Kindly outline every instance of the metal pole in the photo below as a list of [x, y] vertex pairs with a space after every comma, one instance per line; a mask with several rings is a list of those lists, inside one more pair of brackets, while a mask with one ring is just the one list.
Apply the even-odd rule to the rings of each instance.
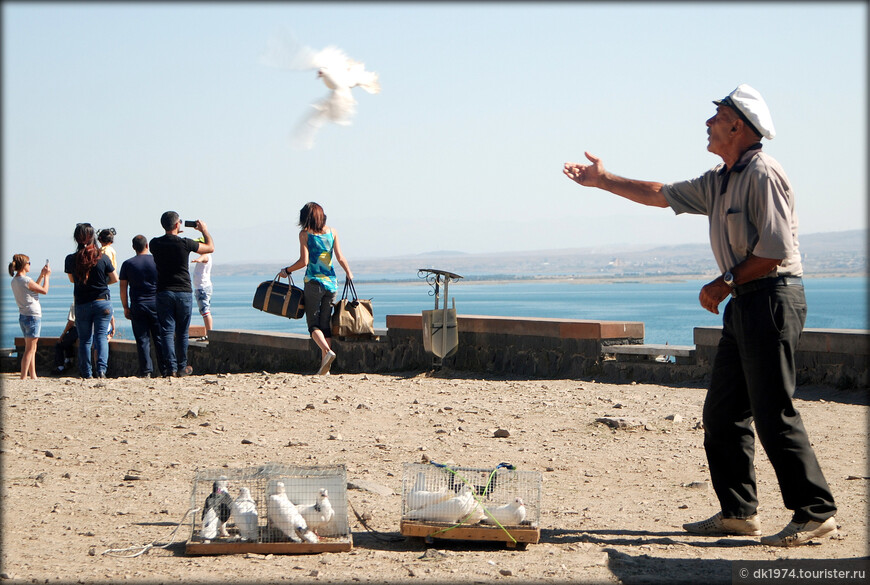
[[447, 316], [448, 286], [450, 278], [449, 276], [445, 275], [444, 294], [444, 299], [442, 315], [442, 356], [445, 356], [447, 352], [447, 333], [448, 329]]

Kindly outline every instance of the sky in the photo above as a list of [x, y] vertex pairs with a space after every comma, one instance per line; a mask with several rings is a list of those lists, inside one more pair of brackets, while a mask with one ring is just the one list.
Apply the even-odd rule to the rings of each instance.
[[[6, 258], [21, 252], [62, 270], [64, 256], [74, 251], [73, 231], [77, 221], [115, 229], [119, 260], [132, 256], [131, 237], [163, 235], [158, 219], [166, 209], [207, 223], [215, 241], [215, 263], [292, 263], [298, 256], [298, 211], [308, 200], [321, 203], [349, 261], [449, 250], [477, 253], [707, 242], [707, 218], [636, 205], [606, 192], [577, 186], [562, 174], [563, 163], [585, 161], [584, 150], [601, 157], [607, 170], [630, 178], [669, 182], [697, 177], [722, 160], [706, 151], [706, 120], [716, 111], [712, 102], [746, 82], [760, 91], [770, 107], [777, 134], [764, 148], [784, 166], [796, 192], [801, 234], [865, 228], [866, 217], [867, 103], [867, 6], [865, 2], [494, 3], [61, 3], [3, 2], [2, 88], [3, 166], [2, 250]], [[259, 60], [271, 38], [292, 38], [317, 50], [332, 44], [379, 75], [382, 92], [374, 96], [355, 88], [358, 110], [350, 126], [326, 125], [309, 151], [296, 148], [292, 139], [295, 126], [328, 91], [313, 71], [289, 71], [266, 66]]]

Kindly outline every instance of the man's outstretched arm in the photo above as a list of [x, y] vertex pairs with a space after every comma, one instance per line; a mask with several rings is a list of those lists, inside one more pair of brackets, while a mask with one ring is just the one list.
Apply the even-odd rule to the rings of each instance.
[[583, 165], [576, 163], [565, 163], [563, 173], [571, 179], [582, 186], [595, 187], [608, 191], [634, 202], [645, 205], [665, 208], [670, 206], [662, 193], [663, 183], [628, 179], [613, 174], [605, 170], [600, 159], [586, 152], [585, 156], [593, 164]]

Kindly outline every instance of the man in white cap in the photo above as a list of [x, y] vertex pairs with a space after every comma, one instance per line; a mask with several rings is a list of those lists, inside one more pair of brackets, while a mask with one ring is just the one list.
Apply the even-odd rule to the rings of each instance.
[[704, 444], [714, 488], [722, 510], [707, 520], [682, 525], [690, 533], [709, 536], [761, 534], [754, 465], [755, 436], [751, 425], [752, 421], [775, 471], [785, 506], [793, 512], [792, 521], [779, 533], [761, 538], [762, 545], [793, 546], [836, 534], [835, 503], [792, 399], [796, 384], [794, 355], [807, 315], [798, 245], [795, 195], [784, 171], [777, 161], [762, 151], [761, 138], [773, 139], [775, 132], [768, 106], [757, 91], [744, 83], [723, 99], [714, 101], [717, 113], [707, 121], [708, 151], [722, 158], [724, 162], [695, 179], [670, 184], [626, 179], [606, 171], [599, 159], [586, 152], [590, 164], [565, 163], [563, 173], [582, 186], [596, 187], [645, 205], [672, 208], [674, 212], [708, 215], [711, 246], [722, 275], [702, 287], [699, 297], [701, 306], [717, 315], [720, 302], [731, 296], [723, 315], [723, 329], [703, 410]]

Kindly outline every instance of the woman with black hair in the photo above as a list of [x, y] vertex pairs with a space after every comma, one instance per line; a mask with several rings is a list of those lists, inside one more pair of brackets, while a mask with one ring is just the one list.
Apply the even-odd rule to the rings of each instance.
[[[118, 276], [108, 256], [103, 255], [97, 246], [94, 228], [88, 223], [80, 223], [75, 227], [74, 236], [77, 246], [76, 252], [66, 257], [64, 269], [74, 286], [74, 295], [76, 326], [79, 336], [78, 365], [81, 376], [86, 379], [94, 377], [105, 378], [109, 353], [108, 332], [112, 316], [112, 309], [108, 285], [118, 282]], [[96, 372], [93, 371], [90, 358], [92, 344], [96, 350]]]

